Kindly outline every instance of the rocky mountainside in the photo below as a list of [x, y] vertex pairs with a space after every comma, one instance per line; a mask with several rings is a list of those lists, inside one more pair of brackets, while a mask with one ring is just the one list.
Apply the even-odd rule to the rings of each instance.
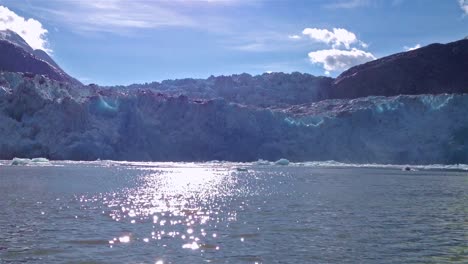
[[334, 80], [330, 89], [329, 98], [357, 98], [372, 95], [391, 96], [401, 94], [429, 94], [452, 93], [468, 93], [468, 39], [463, 39], [458, 41], [446, 44], [433, 44], [414, 50], [396, 54], [353, 67], [343, 73]]
[[14, 32], [9, 30], [0, 31], [0, 71], [13, 72], [26, 72], [34, 74], [44, 75], [51, 79], [63, 82], [66, 82], [74, 84], [81, 84], [79, 81], [73, 78], [63, 71], [47, 54], [47, 53], [41, 50], [33, 50], [19, 35]]
[[170, 161], [199, 161], [216, 160], [249, 161], [260, 159], [275, 160], [285, 157], [293, 161], [330, 160], [361, 163], [427, 164], [432, 163], [468, 163], [468, 101], [467, 86], [466, 41], [431, 45], [421, 49], [391, 56], [352, 68], [335, 79], [298, 73], [275, 73], [253, 76], [246, 74], [195, 79], [172, 80], [147, 84], [115, 87], [84, 86], [61, 71], [47, 54], [29, 50], [15, 35], [0, 39], [0, 159], [11, 159], [15, 157], [45, 157], [51, 159], [91, 160], [98, 159]]
[[[110, 87], [125, 91], [137, 89], [147, 89], [173, 96], [185, 95], [190, 98], [207, 99], [221, 98], [229, 102], [260, 107], [282, 107], [319, 101], [327, 99], [346, 99], [370, 96], [393, 96], [403, 94], [412, 95], [421, 94], [468, 93], [468, 38], [446, 44], [433, 44], [414, 50], [392, 55], [350, 68], [335, 79], [331, 78], [295, 72], [290, 74], [282, 73], [267, 73], [255, 76], [244, 74], [225, 76], [212, 76], [206, 79], [184, 79]], [[0, 71], [13, 72], [26, 72], [34, 74], [44, 75], [51, 79], [78, 85], [82, 84], [67, 74], [42, 50], [33, 50], [17, 33], [7, 30], [0, 32]]]
[[192, 98], [222, 98], [230, 102], [262, 107], [283, 106], [314, 102], [326, 99], [356, 98], [370, 96], [385, 96], [427, 94], [458, 93], [468, 93], [468, 38], [447, 44], [434, 44], [414, 50], [392, 55], [350, 68], [335, 79], [326, 77], [318, 77], [308, 74], [295, 72], [290, 74], [280, 73], [266, 73], [261, 75], [253, 76], [244, 73], [239, 75], [211, 77], [207, 79], [183, 79], [115, 87], [121, 89], [151, 89], [155, 91], [173, 95], [185, 95]]

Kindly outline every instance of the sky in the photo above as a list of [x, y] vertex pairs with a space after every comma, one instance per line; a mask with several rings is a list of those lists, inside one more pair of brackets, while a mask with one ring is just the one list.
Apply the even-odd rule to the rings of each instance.
[[243, 0], [92, 0], [88, 1], [68, 0], [0, 0], [0, 30], [10, 29], [21, 35], [32, 48], [45, 50], [68, 73], [86, 84], [95, 83], [102, 85], [123, 85], [181, 78], [206, 78], [212, 75], [228, 75], [246, 72], [253, 75], [268, 72], [301, 72], [335, 77], [349, 67], [392, 54], [424, 46], [435, 42], [446, 43], [468, 37], [468, 0]]

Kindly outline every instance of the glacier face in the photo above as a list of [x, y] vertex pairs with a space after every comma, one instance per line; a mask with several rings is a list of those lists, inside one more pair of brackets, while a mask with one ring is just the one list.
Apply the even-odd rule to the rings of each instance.
[[229, 102], [251, 105], [259, 107], [281, 106], [285, 106], [322, 100], [328, 98], [327, 92], [333, 80], [332, 78], [320, 76], [315, 76], [305, 73], [294, 72], [289, 74], [280, 72], [273, 72], [255, 76], [245, 73], [226, 76], [212, 76], [206, 79], [193, 79], [189, 78], [174, 80], [168, 80], [143, 84], [135, 84], [127, 86], [119, 86], [107, 87], [116, 89], [129, 91], [139, 89], [151, 90], [174, 96], [185, 95], [191, 98], [208, 99], [222, 98]]
[[43, 77], [4, 72], [0, 74], [0, 159], [11, 159], [17, 157], [84, 160], [105, 159], [126, 160], [191, 161], [222, 160], [251, 161], [260, 159], [275, 160], [286, 158], [292, 161], [323, 160], [363, 163], [427, 164], [432, 163], [468, 163], [468, 95], [424, 95], [385, 97], [368, 97], [350, 100], [327, 100], [309, 104], [264, 108], [237, 104], [221, 99], [194, 100], [184, 96], [172, 97], [149, 90], [126, 90], [106, 89], [93, 86], [76, 86], [57, 82]]

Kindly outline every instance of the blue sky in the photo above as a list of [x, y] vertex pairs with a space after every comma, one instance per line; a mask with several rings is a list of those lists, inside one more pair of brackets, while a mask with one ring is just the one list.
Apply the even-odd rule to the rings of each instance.
[[353, 65], [412, 48], [436, 42], [445, 43], [464, 38], [468, 35], [468, 0], [309, 0], [305, 1], [265, 0], [207, 0], [193, 1], [173, 0], [147, 1], [100, 0], [84, 1], [0, 0], [0, 29], [10, 28], [23, 33], [23, 37], [34, 47], [46, 49], [64, 70], [85, 83], [96, 83], [106, 85], [139, 83], [189, 77], [206, 78], [212, 75], [226, 75], [245, 72], [255, 74], [272, 71], [290, 72], [295, 71], [334, 76]]

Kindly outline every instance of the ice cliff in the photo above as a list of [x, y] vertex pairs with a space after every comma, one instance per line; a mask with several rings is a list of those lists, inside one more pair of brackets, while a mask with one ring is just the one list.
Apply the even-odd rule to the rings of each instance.
[[94, 86], [80, 86], [59, 82], [39, 75], [31, 76], [19, 73], [5, 73], [0, 73], [0, 159], [10, 159], [14, 157], [44, 157], [52, 159], [92, 160], [96, 159], [193, 161], [216, 160], [251, 161], [261, 159], [276, 160], [285, 157], [292, 161], [317, 160], [332, 160], [363, 163], [468, 163], [468, 94], [404, 95], [392, 97], [367, 97], [350, 100], [337, 99], [305, 104], [264, 108], [233, 103], [222, 99], [207, 100], [191, 99], [185, 96], [172, 97], [149, 90], [131, 90], [105, 89]]

